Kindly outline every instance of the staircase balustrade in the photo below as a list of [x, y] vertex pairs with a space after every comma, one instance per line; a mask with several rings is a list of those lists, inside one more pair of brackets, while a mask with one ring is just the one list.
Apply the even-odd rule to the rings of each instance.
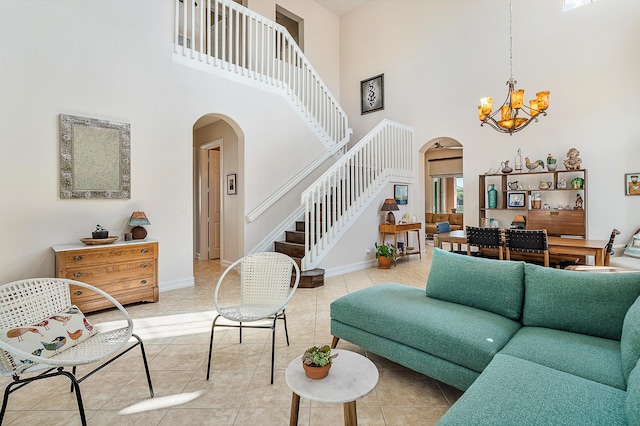
[[314, 131], [329, 149], [350, 135], [347, 116], [287, 30], [282, 26], [231, 0], [175, 0], [175, 12], [174, 57], [182, 62], [196, 62], [198, 66], [225, 71], [230, 77], [260, 83], [264, 86], [281, 92], [307, 120]]
[[384, 185], [393, 180], [405, 182], [414, 177], [413, 140], [413, 132], [410, 127], [385, 119], [353, 147], [302, 194], [302, 203], [304, 207], [305, 233], [305, 256], [302, 263], [304, 269], [314, 268], [339, 240], [351, 224], [371, 202]]

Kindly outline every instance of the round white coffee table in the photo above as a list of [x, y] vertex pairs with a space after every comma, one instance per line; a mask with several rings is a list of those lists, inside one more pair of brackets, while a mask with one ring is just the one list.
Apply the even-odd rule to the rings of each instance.
[[325, 403], [344, 403], [344, 425], [357, 425], [356, 401], [370, 393], [376, 386], [379, 376], [376, 366], [367, 358], [351, 351], [332, 349], [332, 353], [339, 353], [338, 357], [334, 359], [333, 364], [327, 377], [320, 380], [314, 380], [306, 377], [302, 364], [300, 356], [293, 360], [289, 365], [285, 373], [286, 382], [293, 392], [290, 419], [290, 426], [297, 425], [299, 409], [300, 396], [310, 400]]

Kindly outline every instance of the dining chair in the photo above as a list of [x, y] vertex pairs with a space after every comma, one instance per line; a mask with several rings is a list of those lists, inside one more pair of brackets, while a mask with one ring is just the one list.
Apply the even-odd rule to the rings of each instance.
[[[87, 424], [79, 383], [136, 347], [140, 347], [150, 395], [154, 394], [142, 338], [133, 333], [133, 320], [120, 303], [104, 291], [88, 284], [72, 280], [59, 278], [35, 278], [12, 282], [0, 286], [0, 373], [13, 379], [5, 388], [0, 420], [2, 424], [10, 395], [23, 387], [43, 379], [65, 376], [71, 381], [71, 391], [75, 393], [82, 426]], [[91, 324], [78, 307], [71, 303], [70, 286], [84, 288], [105, 298], [116, 308], [124, 325], [107, 328]], [[76, 376], [76, 366], [101, 363], [80, 378]], [[55, 398], [58, 381], [50, 381], [52, 385], [49, 397]], [[95, 382], [96, 389], [101, 384]], [[71, 371], [64, 370], [70, 367]]]
[[[275, 344], [275, 333], [277, 320], [283, 320], [287, 345], [289, 345], [289, 339], [286, 320], [285, 309], [298, 286], [300, 277], [300, 269], [294, 260], [285, 254], [273, 252], [263, 252], [248, 255], [236, 261], [227, 268], [219, 278], [214, 295], [214, 303], [217, 314], [213, 321], [211, 330], [206, 380], [210, 376], [213, 347], [214, 332], [216, 327], [230, 327], [239, 328], [239, 342], [242, 343], [242, 328], [271, 328], [272, 339], [271, 358], [271, 385], [274, 378]], [[217, 324], [220, 317], [232, 322], [232, 324]], [[237, 275], [229, 273], [237, 270]], [[250, 325], [246, 323], [255, 323]]]
[[[503, 260], [503, 250], [502, 233], [499, 228], [485, 228], [466, 226], [467, 250], [467, 255], [481, 255], [481, 248], [498, 249], [498, 256], [499, 260]], [[472, 252], [471, 247], [477, 247], [479, 251]]]
[[506, 260], [511, 260], [511, 252], [517, 252], [529, 254], [541, 254], [543, 258], [543, 265], [547, 268], [549, 265], [549, 255], [547, 234], [546, 230], [533, 230], [505, 229], [505, 238]]
[[615, 240], [616, 236], [620, 234], [620, 231], [614, 228], [611, 233], [610, 238], [605, 248], [604, 261], [604, 266], [608, 266], [610, 265], [610, 261], [611, 255], [615, 254], [615, 251], [613, 249], [613, 244]]

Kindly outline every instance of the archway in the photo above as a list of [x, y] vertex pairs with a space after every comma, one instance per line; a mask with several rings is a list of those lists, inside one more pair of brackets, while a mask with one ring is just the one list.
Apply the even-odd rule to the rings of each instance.
[[[236, 194], [245, 193], [239, 189], [243, 184], [242, 174], [243, 170], [243, 134], [236, 122], [227, 116], [220, 114], [208, 114], [198, 118], [193, 127], [193, 224], [194, 258], [203, 260], [210, 259], [219, 259], [222, 265], [230, 264], [244, 253], [243, 223], [244, 199]], [[227, 179], [233, 179], [234, 191], [227, 191]]]
[[463, 145], [456, 140], [448, 137], [439, 137], [426, 142], [419, 151], [423, 154], [422, 168], [423, 172], [425, 212], [441, 214], [455, 212], [464, 213], [463, 180]]

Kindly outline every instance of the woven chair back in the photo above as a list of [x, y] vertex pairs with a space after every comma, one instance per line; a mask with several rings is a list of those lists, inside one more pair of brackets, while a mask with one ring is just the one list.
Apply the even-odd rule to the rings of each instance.
[[467, 242], [469, 245], [484, 248], [499, 248], [502, 244], [502, 239], [501, 230], [498, 228], [483, 228], [467, 226], [466, 229]]
[[263, 305], [267, 304], [279, 306], [284, 303], [287, 299], [291, 290], [290, 286], [292, 274], [292, 259], [288, 256], [278, 253], [266, 252], [247, 256], [240, 262], [241, 298], [241, 304], [246, 305], [253, 305], [251, 304]]
[[64, 280], [42, 278], [18, 281], [0, 286], [0, 328], [19, 327], [28, 324], [32, 324], [59, 312], [68, 309], [71, 305], [69, 286]]
[[531, 253], [543, 253], [548, 250], [548, 242], [546, 230], [529, 230], [507, 229], [505, 236], [505, 243], [509, 250]]

